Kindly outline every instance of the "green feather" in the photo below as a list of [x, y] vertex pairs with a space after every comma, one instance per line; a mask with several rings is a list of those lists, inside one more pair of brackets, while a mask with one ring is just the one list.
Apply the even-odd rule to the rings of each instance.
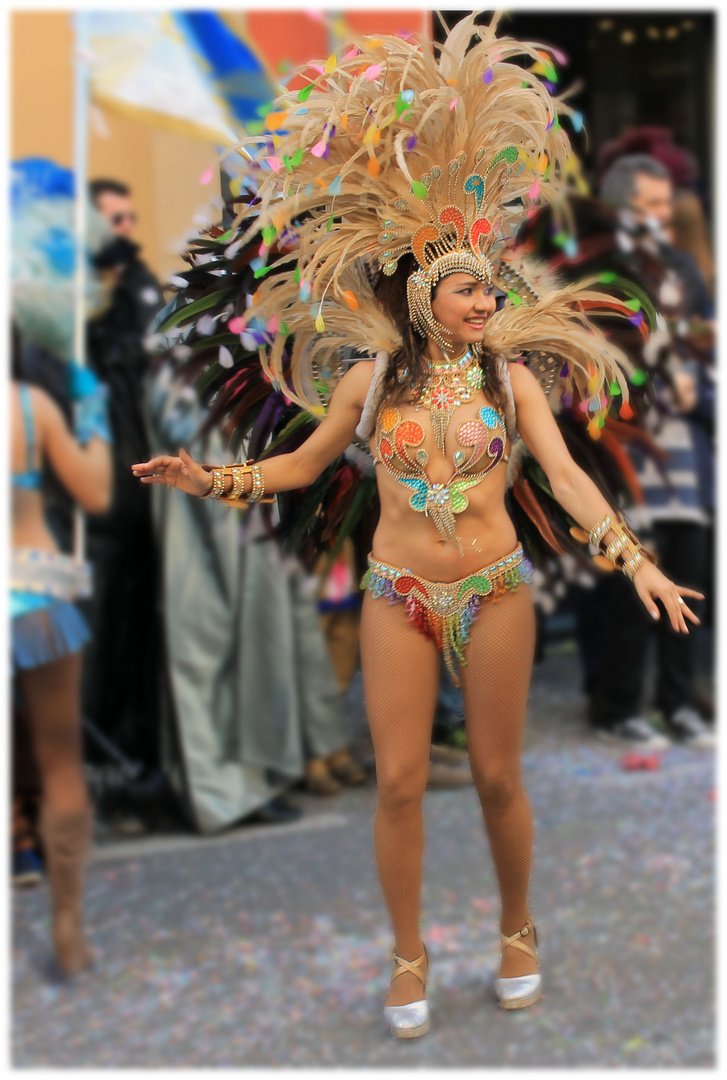
[[157, 333], [163, 333], [168, 329], [183, 322], [212, 307], [217, 306], [221, 308], [238, 291], [234, 288], [226, 288], [209, 294], [190, 304], [182, 306], [170, 315], [158, 329]]

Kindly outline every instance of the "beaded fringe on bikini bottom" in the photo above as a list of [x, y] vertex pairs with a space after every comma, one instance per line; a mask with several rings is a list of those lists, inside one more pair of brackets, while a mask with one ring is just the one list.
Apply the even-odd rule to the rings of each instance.
[[426, 638], [432, 640], [443, 653], [444, 659], [455, 686], [461, 685], [455, 665], [465, 665], [464, 648], [469, 639], [470, 630], [483, 598], [490, 598], [494, 603], [509, 590], [514, 592], [521, 582], [531, 583], [534, 569], [519, 545], [510, 555], [461, 579], [451, 582], [432, 582], [422, 578], [405, 568], [401, 569], [368, 557], [369, 567], [361, 580], [361, 588], [369, 590], [374, 597], [388, 597], [391, 603], [404, 600], [409, 618]]

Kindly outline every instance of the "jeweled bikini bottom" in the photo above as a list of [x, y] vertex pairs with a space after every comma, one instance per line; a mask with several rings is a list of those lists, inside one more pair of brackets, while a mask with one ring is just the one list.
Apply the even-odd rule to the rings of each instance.
[[483, 598], [490, 598], [495, 602], [509, 590], [514, 592], [521, 582], [531, 583], [533, 568], [519, 544], [511, 554], [461, 579], [450, 582], [432, 582], [418, 576], [408, 569], [393, 566], [368, 557], [369, 567], [362, 579], [360, 588], [369, 590], [374, 597], [388, 597], [391, 603], [400, 600], [405, 601], [408, 617], [426, 638], [432, 640], [443, 653], [444, 659], [455, 685], [461, 685], [455, 666], [465, 664], [464, 647], [469, 639], [470, 630]]

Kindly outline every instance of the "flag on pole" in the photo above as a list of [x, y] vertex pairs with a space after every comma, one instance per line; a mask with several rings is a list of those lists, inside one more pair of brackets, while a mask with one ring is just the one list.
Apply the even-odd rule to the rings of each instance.
[[210, 66], [201, 54], [192, 48], [193, 37], [188, 25], [173, 12], [147, 13], [136, 11], [84, 12], [86, 20], [90, 91], [92, 99], [109, 111], [223, 146], [231, 146], [237, 143], [242, 132], [239, 123], [210, 75]]
[[217, 91], [224, 99], [235, 121], [244, 128], [250, 123], [259, 121], [261, 106], [270, 102], [280, 93], [275, 81], [269, 74], [264, 61], [250, 43], [243, 40], [231, 29], [220, 15], [208, 11], [174, 12], [174, 20], [194, 54], [204, 62], [206, 70]]

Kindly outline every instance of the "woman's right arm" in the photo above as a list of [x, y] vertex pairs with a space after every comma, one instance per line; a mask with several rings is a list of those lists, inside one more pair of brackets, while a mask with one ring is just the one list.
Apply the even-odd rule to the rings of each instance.
[[33, 411], [40, 438], [41, 448], [61, 483], [86, 512], [93, 514], [103, 514], [111, 506], [113, 471], [111, 449], [108, 443], [97, 435], [90, 438], [86, 445], [82, 445], [72, 434], [60, 409], [48, 395], [37, 387], [32, 387]]
[[[263, 472], [266, 494], [302, 488], [312, 483], [352, 442], [361, 415], [374, 366], [374, 361], [357, 361], [345, 374], [332, 394], [326, 415], [309, 438], [294, 452], [263, 459], [259, 463]], [[188, 455], [183, 449], [178, 457], [163, 455], [132, 466], [132, 471], [143, 483], [164, 484], [193, 495], [204, 496], [211, 490], [212, 482], [210, 472]], [[249, 494], [251, 483], [246, 476], [245, 494]]]

